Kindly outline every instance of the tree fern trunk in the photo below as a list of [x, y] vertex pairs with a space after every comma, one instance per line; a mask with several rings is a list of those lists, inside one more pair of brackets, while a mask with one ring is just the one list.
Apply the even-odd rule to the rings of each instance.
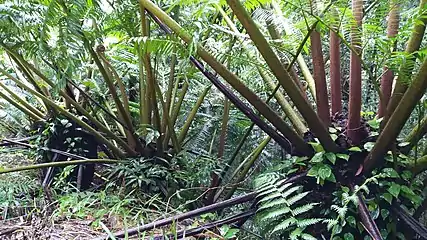
[[351, 38], [351, 42], [352, 46], [356, 49], [356, 53], [352, 51], [350, 58], [350, 91], [349, 108], [349, 112], [347, 130], [347, 135], [355, 145], [359, 144], [363, 137], [361, 133], [361, 123], [360, 119], [361, 105], [361, 63], [360, 59], [361, 47], [361, 32], [363, 9], [363, 0], [352, 0], [352, 9], [355, 20], [355, 23], [352, 29]]
[[[386, 67], [384, 67], [384, 73], [381, 80], [381, 92], [382, 96], [380, 100], [378, 113], [378, 117], [383, 117], [386, 111], [387, 105], [390, 99], [392, 88], [393, 79], [394, 75], [392, 71]], [[399, 23], [399, 6], [397, 0], [390, 0], [391, 9], [389, 15], [388, 23], [387, 28], [387, 38], [393, 38], [397, 35], [398, 31]]]
[[[331, 95], [331, 111], [333, 117], [336, 113], [341, 113], [342, 109], [341, 83], [340, 62], [340, 39], [335, 32], [331, 30], [330, 33], [330, 73]], [[337, 32], [338, 29], [334, 24], [334, 28]]]
[[326, 82], [325, 70], [324, 61], [322, 53], [321, 39], [319, 31], [314, 30], [311, 34], [310, 39], [311, 37], [311, 52], [313, 63], [313, 68], [315, 84], [316, 94], [316, 100], [317, 112], [324, 125], [328, 127], [330, 123], [330, 116], [329, 109], [328, 94]]

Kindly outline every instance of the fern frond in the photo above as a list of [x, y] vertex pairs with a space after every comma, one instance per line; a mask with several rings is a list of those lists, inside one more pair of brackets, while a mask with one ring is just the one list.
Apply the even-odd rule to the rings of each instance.
[[314, 206], [318, 205], [318, 203], [308, 203], [310, 204], [306, 204], [302, 206], [298, 207], [293, 210], [292, 211], [293, 216], [296, 216], [309, 211], [314, 208]]
[[290, 212], [291, 210], [290, 208], [286, 207], [278, 209], [277, 209], [273, 211], [269, 212], [265, 215], [260, 218], [262, 222], [263, 221], [267, 221], [273, 219], [273, 220]]
[[322, 220], [324, 221], [322, 222], [327, 224], [327, 229], [329, 230], [333, 228], [331, 227], [333, 227], [339, 223], [337, 219], [324, 219], [326, 220]]
[[288, 204], [291, 205], [292, 205], [300, 200], [309, 194], [311, 192], [303, 192], [288, 199]]
[[259, 202], [263, 202], [271, 200], [278, 197], [281, 197], [281, 193], [279, 192], [275, 192], [275, 193], [268, 195], [260, 200]]
[[319, 218], [314, 218], [310, 219], [304, 219], [298, 220], [297, 225], [300, 228], [304, 228], [318, 223], [323, 221], [323, 219]]
[[[292, 194], [297, 191], [302, 187], [298, 186], [295, 186], [297, 187], [293, 187], [289, 189], [282, 193], [282, 197], [285, 198], [286, 198]], [[281, 189], [280, 189], [280, 190], [284, 191]]]
[[272, 233], [274, 233], [280, 231], [284, 231], [286, 230], [291, 226], [297, 223], [297, 219], [293, 217], [291, 217], [287, 219], [281, 223], [276, 226], [272, 231]]
[[259, 208], [259, 210], [267, 209], [268, 208], [281, 206], [285, 204], [287, 204], [287, 200], [283, 198], [279, 198], [281, 199], [277, 199], [262, 205]]

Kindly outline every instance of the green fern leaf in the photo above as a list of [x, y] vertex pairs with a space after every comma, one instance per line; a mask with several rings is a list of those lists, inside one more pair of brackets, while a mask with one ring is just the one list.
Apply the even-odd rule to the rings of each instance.
[[314, 218], [312, 219], [304, 219], [300, 220], [297, 222], [297, 226], [300, 228], [304, 228], [318, 223], [322, 221], [324, 219], [318, 218]]
[[302, 239], [305, 240], [316, 240], [318, 239], [309, 234], [303, 233], [301, 236]]
[[[295, 186], [297, 187], [293, 187], [289, 189], [282, 193], [282, 197], [285, 198], [286, 198], [292, 194], [293, 193], [297, 191], [302, 187], [299, 186]], [[280, 188], [279, 190], [281, 192], [282, 192]]]
[[261, 210], [270, 208], [283, 205], [283, 204], [287, 204], [287, 200], [283, 198], [279, 198], [281, 199], [277, 199], [267, 203], [261, 205], [258, 209]]
[[296, 216], [309, 211], [310, 210], [314, 208], [314, 206], [318, 205], [318, 203], [308, 203], [310, 204], [306, 204], [302, 206], [298, 207], [293, 210], [292, 211], [293, 216]]
[[297, 223], [297, 219], [293, 218], [295, 217], [291, 217], [287, 219], [281, 223], [276, 226], [272, 231], [272, 233], [274, 233], [280, 231], [284, 231], [286, 230], [291, 226]]
[[274, 198], [281, 197], [281, 193], [279, 192], [275, 192], [275, 193], [268, 195], [267, 196], [263, 198], [259, 201], [260, 203], [263, 202], [274, 199]]
[[288, 199], [288, 204], [291, 205], [292, 205], [300, 200], [310, 193], [311, 192], [304, 192], [299, 194], [298, 194]]
[[290, 208], [286, 207], [284, 208], [278, 209], [274, 211], [268, 213], [260, 218], [262, 222], [263, 221], [266, 221], [272, 219], [277, 219], [277, 217], [284, 215], [290, 212], [291, 210]]

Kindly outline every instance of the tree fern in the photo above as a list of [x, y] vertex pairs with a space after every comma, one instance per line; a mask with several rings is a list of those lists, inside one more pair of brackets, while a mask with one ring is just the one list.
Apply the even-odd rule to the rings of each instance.
[[271, 234], [283, 234], [289, 236], [290, 239], [314, 239], [311, 235], [304, 233], [304, 230], [308, 227], [324, 221], [326, 219], [320, 218], [310, 218], [310, 212], [320, 203], [314, 203], [305, 201], [302, 204], [302, 200], [311, 192], [303, 191], [302, 186], [296, 186], [291, 183], [285, 183], [287, 179], [280, 179], [277, 174], [268, 173], [268, 174], [259, 176], [261, 177], [256, 180], [258, 196], [258, 219], [261, 224], [265, 224], [267, 229], [271, 229]]

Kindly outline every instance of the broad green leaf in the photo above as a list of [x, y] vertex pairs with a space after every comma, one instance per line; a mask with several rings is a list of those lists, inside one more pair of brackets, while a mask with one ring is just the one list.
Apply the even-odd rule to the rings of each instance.
[[331, 175], [325, 180], [329, 180], [328, 181], [336, 183], [336, 179], [334, 174], [332, 172]]
[[364, 149], [368, 150], [366, 151], [371, 151], [375, 144], [374, 142], [368, 142], [364, 144]]
[[401, 186], [400, 185], [393, 182], [392, 184], [391, 182], [391, 186], [386, 190], [396, 198], [398, 197], [401, 189]]
[[323, 158], [324, 152], [318, 152], [312, 157], [313, 158], [309, 161], [313, 163], [318, 163], [323, 161]]
[[336, 153], [336, 157], [343, 159], [347, 161], [349, 160], [349, 155], [345, 154], [338, 153], [337, 155]]
[[326, 153], [325, 155], [328, 160], [333, 164], [335, 164], [336, 160], [336, 155], [333, 153]]
[[316, 177], [318, 176], [318, 168], [317, 166], [313, 166], [307, 173], [307, 176]]
[[350, 233], [345, 233], [344, 236], [344, 240], [354, 240], [354, 236]]
[[348, 149], [350, 151], [357, 152], [361, 152], [362, 151], [359, 147], [355, 146]]
[[320, 143], [314, 142], [309, 142], [309, 143], [317, 153], [320, 152], [324, 152], [324, 148], [323, 147]]
[[402, 142], [397, 145], [400, 147], [404, 147], [410, 144], [410, 142]]
[[348, 222], [350, 226], [355, 227], [356, 227], [356, 218], [355, 220], [354, 216], [350, 216], [352, 215], [346, 217], [346, 221]]
[[391, 204], [392, 202], [392, 200], [393, 196], [389, 193], [385, 193], [380, 196], [387, 201], [387, 202]]
[[323, 165], [319, 168], [318, 172], [318, 176], [322, 179], [327, 179], [332, 173], [332, 172], [331, 168], [327, 165]]
[[333, 141], [334, 141], [339, 137], [335, 134], [330, 134], [330, 138], [331, 137]]
[[383, 169], [383, 171], [388, 177], [393, 178], [399, 178], [399, 174], [392, 168], [387, 168]]
[[388, 217], [390, 212], [388, 211], [390, 210], [385, 209], [381, 209], [381, 215], [384, 221], [387, 217]]

